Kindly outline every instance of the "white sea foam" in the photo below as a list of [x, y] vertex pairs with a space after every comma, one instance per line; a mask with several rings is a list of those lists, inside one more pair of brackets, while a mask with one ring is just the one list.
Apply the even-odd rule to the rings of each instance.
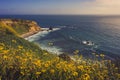
[[59, 48], [55, 46], [47, 46], [43, 44], [40, 44], [40, 47], [41, 49], [49, 51], [50, 53], [57, 54], [57, 55], [62, 54], [62, 49]]
[[35, 42], [34, 41], [39, 39], [39, 38], [43, 37], [49, 33], [48, 31], [42, 31], [38, 32], [38, 33], [33, 35], [26, 38], [25, 39], [31, 42]]
[[31, 42], [35, 41], [39, 39], [40, 39], [40, 38], [45, 36], [51, 32], [56, 31], [61, 29], [59, 28], [53, 28], [53, 30], [49, 30], [49, 28], [42, 28], [43, 31], [41, 31], [36, 34], [30, 36], [26, 38], [25, 39]]
[[[42, 28], [43, 31], [38, 32], [38, 33], [33, 35], [26, 38], [25, 39], [31, 42], [34, 42], [45, 36], [51, 32], [56, 31], [62, 29], [60, 28], [53, 28], [53, 30], [49, 30], [49, 28]], [[39, 44], [41, 49], [46, 50], [52, 53], [57, 54], [57, 55], [62, 53], [60, 48], [53, 46], [46, 46], [45, 44], [41, 44], [37, 43]]]

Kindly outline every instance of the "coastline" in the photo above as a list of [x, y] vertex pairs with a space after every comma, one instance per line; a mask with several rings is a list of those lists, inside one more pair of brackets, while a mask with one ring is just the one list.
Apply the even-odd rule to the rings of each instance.
[[[60, 28], [53, 28], [53, 30], [49, 30], [49, 28], [42, 28], [42, 30], [34, 34], [32, 34], [24, 38], [24, 39], [30, 41], [28, 42], [33, 42], [36, 41], [45, 36], [51, 32], [52, 32], [62, 29]], [[51, 53], [58, 54], [56, 55], [62, 54], [61, 49], [55, 46], [50, 46], [42, 44], [41, 42], [40, 46], [38, 42], [37, 44], [39, 45], [41, 49], [49, 51]], [[35, 43], [36, 43], [37, 42], [35, 42]]]
[[41, 31], [40, 29], [40, 31], [36, 31], [24, 33], [25, 34], [20, 35], [20, 37], [25, 38], [26, 38], [35, 34], [36, 34]]
[[[28, 42], [33, 42], [39, 40], [39, 38], [43, 37], [50, 33], [51, 32], [61, 29], [59, 28], [53, 28], [53, 30], [49, 30], [49, 28], [41, 28], [41, 30], [37, 31], [32, 31], [21, 35], [20, 37], [25, 38], [23, 39], [30, 41]], [[39, 46], [41, 49], [49, 51], [51, 53], [58, 54], [56, 55], [62, 54], [62, 52], [60, 48], [59, 47], [51, 46], [50, 47], [43, 44], [40, 44]], [[106, 55], [106, 59], [114, 60], [116, 56], [117, 57], [119, 58], [119, 56], [111, 53], [112, 54], [104, 54]], [[69, 56], [72, 58], [72, 57], [70, 54]], [[109, 57], [112, 56], [114, 57]], [[39, 44], [39, 43], [38, 42], [38, 44]]]
[[53, 30], [49, 30], [49, 28], [41, 28], [41, 30], [36, 31], [32, 31], [25, 33], [19, 36], [21, 37], [25, 39], [25, 38], [29, 38], [29, 37], [34, 35], [38, 33], [50, 32], [55, 31], [61, 29], [59, 28], [53, 28]]

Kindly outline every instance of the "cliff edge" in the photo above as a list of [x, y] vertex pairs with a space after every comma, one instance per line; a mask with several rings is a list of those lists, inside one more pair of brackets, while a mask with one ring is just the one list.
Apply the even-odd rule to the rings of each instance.
[[36, 33], [40, 31], [41, 31], [41, 27], [36, 23], [38, 22], [28, 20], [14, 19], [0, 19], [0, 23], [2, 26], [2, 27], [11, 32], [11, 31], [14, 32], [14, 33], [19, 35], [19, 36], [24, 38]]

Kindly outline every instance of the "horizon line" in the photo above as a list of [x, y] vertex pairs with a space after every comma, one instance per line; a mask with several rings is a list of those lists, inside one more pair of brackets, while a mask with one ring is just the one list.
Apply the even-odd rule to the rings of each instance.
[[120, 16], [120, 14], [0, 14], [1, 16], [4, 15], [56, 15], [61, 16], [59, 15], [63, 16], [61, 15], [69, 16], [73, 16], [71, 15], [76, 16]]

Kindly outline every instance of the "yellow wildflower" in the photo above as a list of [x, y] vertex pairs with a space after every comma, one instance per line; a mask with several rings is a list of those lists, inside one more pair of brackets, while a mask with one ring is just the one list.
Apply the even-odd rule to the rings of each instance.
[[66, 68], [63, 68], [64, 72], [67, 72]]
[[99, 57], [99, 55], [96, 55], [96, 57]]
[[48, 67], [49, 65], [47, 63], [43, 66]]
[[9, 58], [8, 57], [4, 55], [3, 58], [5, 59]]
[[12, 40], [13, 43], [16, 43], [16, 40]]
[[39, 60], [36, 61], [32, 63], [35, 64], [35, 65], [40, 67], [41, 65], [41, 61]]
[[22, 49], [24, 47], [22, 46], [18, 46], [19, 49]]
[[55, 61], [59, 61], [60, 59], [61, 58], [57, 57], [56, 56]]
[[49, 64], [52, 62], [48, 61], [46, 62]]
[[57, 64], [56, 66], [59, 70], [61, 68], [60, 64]]
[[48, 55], [48, 53], [44, 53], [43, 55]]
[[42, 62], [39, 60], [37, 60], [37, 64], [40, 64]]
[[105, 55], [104, 54], [100, 54], [100, 57], [105, 57]]
[[13, 69], [13, 66], [9, 66], [9, 68]]
[[25, 69], [25, 67], [21, 66], [20, 69]]
[[19, 56], [15, 56], [17, 59], [21, 57]]
[[4, 50], [3, 53], [6, 54], [10, 51], [8, 50]]
[[5, 44], [4, 43], [0, 43], [1, 46], [5, 46]]
[[39, 75], [41, 74], [41, 72], [37, 72], [34, 74]]
[[25, 73], [23, 72], [19, 72], [23, 75], [25, 75]]
[[88, 74], [84, 74], [83, 76], [84, 80], [90, 80], [90, 76]]
[[55, 71], [54, 69], [51, 69], [50, 72], [51, 73], [53, 74]]
[[80, 65], [76, 67], [80, 70], [83, 70], [84, 67], [81, 65]]
[[75, 55], [79, 53], [79, 50], [75, 50], [74, 53]]
[[28, 59], [23, 59], [24, 62], [28, 61], [26, 60]]
[[44, 72], [43, 73], [47, 71], [44, 69], [40, 71]]
[[3, 50], [3, 47], [0, 46], [0, 50]]
[[73, 72], [73, 76], [78, 76], [78, 72]]
[[82, 61], [82, 64], [85, 65], [86, 63], [86, 61]]

